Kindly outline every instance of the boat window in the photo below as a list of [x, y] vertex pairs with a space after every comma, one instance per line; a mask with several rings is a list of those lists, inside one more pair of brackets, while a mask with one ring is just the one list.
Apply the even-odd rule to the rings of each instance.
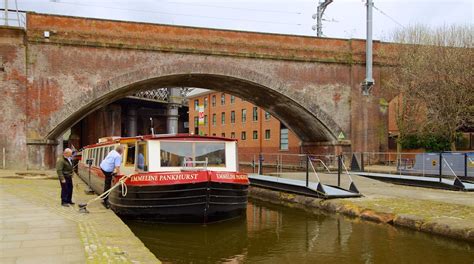
[[104, 148], [103, 147], [99, 147], [101, 148], [98, 148], [98, 166], [99, 166], [101, 162], [104, 158], [103, 157]]
[[84, 164], [85, 164], [85, 160], [87, 159], [87, 151], [85, 148], [82, 152], [82, 158], [80, 162]]
[[140, 143], [142, 144], [138, 144], [137, 151], [137, 155], [136, 160], [137, 160], [136, 164], [137, 164], [136, 168], [139, 170], [144, 171], [148, 171], [148, 158], [146, 148], [146, 143]]
[[216, 167], [225, 167], [225, 142], [171, 142], [161, 141], [161, 167], [199, 167], [204, 166], [207, 158], [207, 166]]
[[93, 151], [94, 161], [94, 166], [98, 166], [98, 149], [96, 148], [95, 147]]
[[104, 147], [103, 150], [102, 156], [102, 160], [105, 159], [106, 156], [108, 155], [109, 149], [108, 147]]
[[96, 166], [100, 166], [101, 161], [100, 156], [100, 149], [98, 148], [94, 149], [96, 150], [95, 156], [96, 158], [96, 162], [95, 160]]
[[214, 167], [225, 167], [225, 142], [195, 142], [195, 153], [196, 161], [203, 161], [203, 162], [207, 160], [207, 166]]
[[135, 162], [135, 145], [129, 144], [127, 146], [126, 144], [127, 152], [126, 157], [126, 161], [125, 166], [134, 166]]
[[191, 163], [193, 159], [192, 150], [192, 143], [188, 142], [169, 142], [161, 141], [160, 145], [161, 147], [161, 167], [178, 167], [185, 166], [185, 160]]

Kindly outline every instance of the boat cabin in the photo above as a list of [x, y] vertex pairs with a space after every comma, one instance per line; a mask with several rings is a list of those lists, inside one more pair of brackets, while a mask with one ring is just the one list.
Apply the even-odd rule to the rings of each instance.
[[167, 172], [191, 170], [205, 170], [216, 171], [237, 172], [238, 168], [237, 159], [237, 141], [233, 139], [222, 138], [218, 137], [208, 137], [189, 135], [161, 135], [137, 137], [123, 138], [110, 137], [101, 139], [98, 144], [87, 146], [82, 153], [82, 163], [86, 164], [87, 160], [92, 160], [92, 167], [99, 167], [101, 162], [107, 155], [111, 151], [119, 145], [125, 146], [122, 156], [121, 172], [126, 175], [135, 173], [152, 172]]

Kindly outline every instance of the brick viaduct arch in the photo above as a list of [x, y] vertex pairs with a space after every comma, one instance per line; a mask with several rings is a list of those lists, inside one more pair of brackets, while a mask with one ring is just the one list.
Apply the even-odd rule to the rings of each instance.
[[318, 104], [313, 101], [304, 100], [305, 96], [304, 92], [288, 88], [280, 81], [264, 74], [255, 69], [250, 69], [224, 63], [201, 63], [178, 64], [172, 63], [141, 69], [123, 74], [101, 83], [67, 102], [64, 107], [52, 115], [44, 131], [47, 133], [44, 138], [54, 140], [83, 117], [97, 109], [111, 102], [138, 91], [152, 88], [180, 86], [205, 88], [232, 94], [251, 102], [265, 109], [280, 120], [297, 134], [303, 142], [328, 142], [335, 141], [339, 132], [343, 131], [339, 125]]
[[[54, 164], [59, 136], [67, 129], [91, 112], [115, 100], [138, 91], [163, 87], [182, 86], [200, 87], [232, 94], [247, 100], [265, 109], [294, 131], [304, 143], [304, 151], [331, 153], [342, 151], [381, 151], [387, 146], [387, 117], [383, 87], [390, 52], [395, 49], [392, 45], [374, 42], [374, 77], [378, 80], [370, 97], [360, 96], [360, 84], [364, 78], [364, 42], [359, 40], [327, 39], [297, 36], [233, 31], [81, 18], [28, 13], [27, 28], [0, 28], [0, 89], [6, 91], [0, 99], [0, 124], [0, 149], [6, 149], [6, 168], [47, 168]], [[342, 131], [344, 140], [338, 138]]]

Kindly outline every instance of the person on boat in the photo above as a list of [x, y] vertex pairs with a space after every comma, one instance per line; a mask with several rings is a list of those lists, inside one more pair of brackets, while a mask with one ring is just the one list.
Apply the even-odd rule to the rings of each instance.
[[137, 168], [140, 170], [144, 170], [145, 168], [145, 158], [143, 154], [144, 153], [138, 153], [137, 164]]
[[185, 160], [185, 167], [193, 167], [193, 159], [190, 157], [186, 157]]
[[63, 151], [63, 155], [58, 158], [56, 164], [56, 169], [58, 177], [60, 182], [61, 190], [61, 205], [65, 207], [76, 204], [72, 201], [73, 185], [72, 178], [73, 174], [72, 151], [71, 149], [67, 148]]
[[[120, 173], [120, 166], [122, 162], [122, 154], [124, 149], [122, 145], [118, 145], [114, 150], [110, 151], [103, 161], [100, 163], [100, 167], [105, 177], [104, 186], [104, 193], [111, 188], [112, 176]], [[103, 204], [107, 209], [110, 208], [110, 204], [108, 202], [108, 195], [103, 200]]]

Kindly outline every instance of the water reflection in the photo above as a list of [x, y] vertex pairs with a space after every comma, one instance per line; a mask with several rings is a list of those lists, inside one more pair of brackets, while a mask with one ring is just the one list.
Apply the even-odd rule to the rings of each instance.
[[308, 214], [299, 210], [279, 207], [254, 201], [248, 204], [247, 217], [208, 225], [187, 225], [157, 224], [132, 221], [127, 222], [132, 230], [157, 257], [165, 263], [330, 263], [470, 263], [474, 261], [473, 245], [466, 242], [461, 242], [383, 225], [346, 219], [338, 216], [321, 214], [317, 215]]

